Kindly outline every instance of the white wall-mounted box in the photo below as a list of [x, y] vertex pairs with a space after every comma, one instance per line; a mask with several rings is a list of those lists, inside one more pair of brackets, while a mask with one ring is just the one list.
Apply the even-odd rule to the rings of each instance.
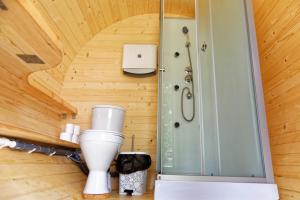
[[147, 44], [125, 44], [123, 48], [123, 62], [122, 67], [123, 71], [130, 73], [137, 74], [145, 74], [150, 73], [156, 71], [157, 65], [157, 45]]

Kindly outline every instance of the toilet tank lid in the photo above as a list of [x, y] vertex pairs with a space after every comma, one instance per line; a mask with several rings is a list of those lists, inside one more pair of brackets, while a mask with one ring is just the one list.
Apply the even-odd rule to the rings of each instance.
[[122, 107], [118, 106], [108, 105], [95, 105], [91, 108], [95, 109], [93, 108], [112, 108], [121, 110], [126, 111], [126, 109]]

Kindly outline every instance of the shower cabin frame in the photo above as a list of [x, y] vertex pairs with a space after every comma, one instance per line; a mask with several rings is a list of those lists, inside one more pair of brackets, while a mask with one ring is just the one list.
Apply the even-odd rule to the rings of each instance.
[[[263, 160], [264, 165], [265, 177], [236, 177], [214, 176], [197, 176], [175, 175], [158, 174], [157, 179], [165, 181], [189, 181], [212, 182], [223, 182], [246, 183], [259, 183], [274, 184], [274, 179], [272, 163], [268, 130], [267, 125], [263, 92], [259, 60], [257, 43], [256, 34], [252, 4], [252, 0], [242, 0], [245, 2], [246, 18], [247, 25], [248, 29], [248, 40], [250, 47], [250, 53], [252, 68], [252, 72], [254, 88], [256, 106], [258, 121], [259, 135]], [[159, 86], [158, 95], [158, 106], [157, 129], [157, 138], [159, 138], [157, 145], [158, 158], [157, 167], [157, 171], [160, 172], [161, 168], [161, 157], [162, 159], [161, 150], [161, 113], [162, 91], [162, 86], [163, 74], [165, 70], [164, 66], [162, 66], [162, 52], [163, 46], [160, 47], [159, 73], [159, 77], [158, 82]], [[164, 0], [161, 0], [160, 3], [160, 31], [161, 37], [163, 34], [164, 6]], [[195, 13], [197, 22], [200, 16], [196, 10], [198, 7], [198, 0], [195, 0]], [[200, 45], [198, 40], [199, 36], [199, 31], [197, 31], [197, 43], [198, 47], [197, 54], [199, 54]], [[198, 64], [201, 68], [201, 62], [199, 62], [199, 55], [197, 57]], [[198, 30], [198, 23], [196, 23], [196, 30]], [[160, 44], [162, 44], [162, 36], [160, 40], [161, 40]]]

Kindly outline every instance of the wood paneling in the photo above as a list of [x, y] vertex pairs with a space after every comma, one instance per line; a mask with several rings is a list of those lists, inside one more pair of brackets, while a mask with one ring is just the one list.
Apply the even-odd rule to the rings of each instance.
[[282, 1], [266, 0], [263, 1], [255, 0], [254, 5], [257, 34], [259, 49], [261, 66], [267, 115], [269, 131], [270, 131], [271, 146], [276, 183], [279, 185], [281, 200], [296, 200], [300, 199], [300, 99], [300, 0], [286, 0]]
[[38, 87], [42, 87], [58, 94], [59, 94], [62, 86], [65, 74], [67, 71], [70, 64], [82, 47], [100, 31], [105, 28], [116, 22], [131, 16], [149, 13], [158, 13], [159, 9], [159, 0], [127, 0], [123, 1], [115, 0], [104, 0], [98, 1], [88, 0], [80, 1], [72, 0], [63, 1], [53, 0], [55, 1], [41, 0], [38, 1], [30, 0], [36, 9], [38, 9], [41, 14], [46, 20], [59, 39], [60, 39], [63, 45], [64, 55], [63, 62], [55, 69], [48, 70], [45, 72], [38, 72], [32, 75], [30, 78], [34, 79], [34, 86]]
[[164, 15], [165, 17], [169, 17], [182, 18], [180, 17], [189, 18], [194, 18], [195, 16], [195, 0], [164, 0]]
[[[8, 149], [2, 149], [0, 152], [0, 199], [3, 200], [37, 200], [41, 199], [46, 200], [56, 200], [60, 199], [71, 200], [83, 200], [82, 192], [86, 181], [86, 177], [72, 161], [64, 157], [55, 156], [51, 157], [41, 154], [35, 153], [29, 154], [25, 152], [15, 151]], [[149, 190], [146, 194], [140, 197], [136, 197], [133, 199], [142, 200], [153, 200], [153, 193]], [[122, 197], [118, 195], [117, 191], [114, 191], [109, 199], [107, 200], [132, 199], [132, 197]]]
[[[45, 94], [30, 85], [27, 78], [32, 72], [50, 68], [57, 65], [62, 59], [61, 52], [56, 45], [40, 27], [20, 4], [15, 0], [6, 0], [2, 2], [6, 5], [7, 10], [0, 10], [0, 88], [0, 135], [8, 135], [31, 139], [48, 140], [52, 142], [69, 145], [68, 143], [60, 143], [57, 138], [60, 131], [60, 114], [65, 113], [73, 113], [77, 110], [58, 96], [54, 94]], [[21, 59], [17, 54], [25, 54], [38, 56], [44, 63], [28, 63]]]
[[[62, 112], [76, 112], [76, 109], [63, 100], [58, 96], [54, 94], [48, 94], [46, 95], [31, 87], [27, 79], [28, 76], [35, 71], [44, 70], [54, 67], [62, 61], [62, 53], [60, 50], [48, 35], [41, 28], [22, 6], [15, 0], [10, 1], [6, 0], [3, 3], [8, 9], [0, 12], [0, 66], [9, 73], [18, 77], [19, 78], [18, 83], [19, 81], [18, 89], [19, 89], [39, 99], [54, 108]], [[9, 77], [2, 78], [3, 80]]]
[[[149, 188], [153, 188], [156, 160], [155, 152], [156, 146], [156, 85], [157, 79], [156, 75], [140, 78], [124, 75], [120, 67], [122, 47], [123, 43], [159, 43], [159, 0], [135, 0], [115, 1], [69, 0], [65, 1], [31, 0], [19, 0], [18, 2], [25, 8], [41, 29], [47, 33], [51, 40], [63, 53], [62, 62], [54, 69], [44, 70], [31, 75], [28, 82], [49, 95], [60, 97], [61, 89], [66, 78], [65, 85], [62, 92], [62, 96], [75, 103], [79, 110], [79, 114], [74, 122], [81, 124], [83, 129], [89, 127], [90, 119], [90, 109], [93, 104], [105, 103], [122, 105], [128, 109], [125, 127], [126, 138], [122, 150], [129, 150], [131, 135], [136, 134], [136, 150], [149, 152], [152, 156], [153, 162], [149, 175]], [[1, 180], [0, 199], [82, 199], [81, 194], [86, 178], [77, 167], [65, 158], [48, 157], [43, 155], [12, 151], [8, 150], [0, 150], [0, 170]], [[6, 135], [73, 147], [79, 146], [57, 140], [61, 127], [61, 118], [57, 109], [25, 92], [24, 77], [24, 73], [29, 73], [19, 60], [10, 61], [8, 57], [0, 60], [1, 85], [0, 126], [0, 135]], [[151, 192], [137, 199], [154, 199]], [[131, 199], [131, 197], [125, 197], [119, 198], [115, 191], [110, 199]], [[146, 13], [156, 13], [152, 14], [139, 16]], [[7, 65], [11, 70], [7, 71]], [[137, 15], [137, 17], [127, 18]]]
[[65, 157], [51, 157], [37, 153], [29, 154], [25, 152], [14, 151], [9, 149], [2, 149], [0, 152], [0, 183], [1, 187], [0, 192], [0, 199], [10, 200], [25, 199], [31, 200], [38, 199], [81, 199], [81, 192], [85, 184], [86, 176], [82, 173], [78, 167]]
[[[130, 151], [131, 143], [131, 136], [135, 134], [135, 151], [145, 151], [151, 154], [153, 161], [150, 171], [155, 172], [156, 158], [155, 152], [156, 148], [156, 123], [157, 101], [157, 78], [155, 74], [144, 77], [137, 77], [128, 75], [123, 73], [121, 68], [122, 52], [123, 44], [129, 43], [141, 43], [158, 44], [159, 40], [159, 14], [147, 14], [128, 18], [113, 25], [103, 30], [99, 33], [82, 48], [72, 63], [66, 76], [62, 91], [62, 97], [78, 107], [78, 114], [76, 120], [68, 119], [69, 121], [80, 124], [83, 130], [90, 128], [91, 107], [96, 104], [108, 104], [124, 106], [127, 110], [126, 115], [124, 134], [125, 140], [121, 150], [126, 151]], [[154, 176], [151, 172], [149, 180], [153, 180]]]
[[[116, 22], [132, 16], [144, 14], [159, 13], [160, 1], [158, 0], [103, 0], [99, 1], [89, 0], [66, 0], [62, 1], [58, 0], [21, 0], [29, 12], [36, 16], [36, 11], [44, 18], [48, 25], [62, 44], [64, 54], [62, 63], [57, 66], [56, 68], [41, 72], [37, 72], [30, 77], [34, 86], [48, 93], [52, 92], [56, 94], [60, 94], [61, 88], [67, 71], [69, 66], [81, 48], [100, 31]], [[194, 0], [173, 0], [171, 1], [166, 1], [166, 5], [165, 7], [166, 13], [179, 15], [189, 17], [194, 16]]]

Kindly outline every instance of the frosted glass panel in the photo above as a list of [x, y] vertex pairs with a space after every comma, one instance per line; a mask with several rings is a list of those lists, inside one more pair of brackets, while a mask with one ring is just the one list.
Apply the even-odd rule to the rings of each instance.
[[[199, 8], [200, 14], [200, 41], [207, 41], [208, 45], [207, 51], [201, 52], [200, 57], [203, 86], [202, 94], [203, 98], [204, 116], [204, 134], [205, 160], [209, 161], [205, 166], [205, 175], [212, 174], [223, 176], [265, 177], [258, 129], [258, 125], [256, 111], [255, 96], [252, 77], [252, 65], [250, 55], [250, 47], [249, 45], [244, 1], [238, 0], [210, 0], [210, 5], [208, 0], [200, 0]], [[215, 156], [211, 154], [212, 144], [215, 148], [214, 153], [218, 153], [218, 162]], [[214, 166], [218, 165], [218, 171]]]
[[[256, 101], [252, 71], [252, 67], [244, 1], [240, 0], [199, 0], [197, 6], [197, 22], [193, 19], [167, 18], [163, 19], [161, 67], [166, 71], [161, 72], [160, 89], [161, 98], [160, 105], [160, 161], [162, 174], [213, 176], [248, 177], [265, 177], [264, 168], [256, 108]], [[185, 25], [188, 29], [191, 46], [191, 57], [193, 68], [195, 111], [195, 118], [190, 122], [183, 119], [181, 108], [181, 103], [183, 103], [185, 115], [190, 116], [193, 111], [192, 100], [187, 98], [181, 101], [181, 92], [184, 87], [191, 88], [191, 84], [185, 81], [186, 73], [185, 69], [189, 66], [186, 44], [186, 37], [181, 30]]]
[[[201, 171], [201, 150], [198, 103], [198, 93], [195, 94], [196, 107], [195, 108], [195, 119], [191, 122], [187, 122], [183, 119], [181, 111], [181, 92], [184, 87], [191, 87], [191, 84], [185, 82], [185, 78], [186, 74], [185, 69], [189, 64], [187, 50], [185, 46], [186, 42], [186, 35], [183, 34], [182, 27], [186, 26], [189, 30], [189, 37], [191, 44], [191, 55], [193, 66], [195, 92], [198, 90], [198, 81], [197, 76], [198, 72], [197, 67], [196, 51], [195, 20], [165, 18], [164, 21], [163, 39], [162, 66], [164, 66], [165, 70], [162, 75], [162, 82], [161, 123], [161, 169], [164, 174], [179, 174], [200, 175]], [[192, 99], [183, 98], [184, 111], [188, 118], [192, 116]], [[175, 52], [179, 52], [179, 56], [175, 57]], [[175, 125], [176, 122], [180, 124], [176, 129]], [[178, 87], [177, 91], [175, 88], [176, 84]]]

